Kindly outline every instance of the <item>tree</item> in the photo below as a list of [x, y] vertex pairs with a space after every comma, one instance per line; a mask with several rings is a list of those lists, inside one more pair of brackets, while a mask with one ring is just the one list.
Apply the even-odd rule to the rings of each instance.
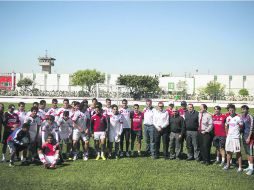
[[248, 96], [249, 94], [248, 90], [244, 88], [242, 89], [240, 89], [238, 93], [240, 94], [238, 95], [244, 96]]
[[208, 96], [213, 97], [219, 97], [224, 95], [224, 91], [225, 87], [220, 83], [215, 81], [210, 81], [204, 89], [204, 91]]
[[96, 84], [97, 83], [104, 83], [105, 79], [105, 74], [95, 70], [96, 69], [91, 70], [88, 69], [84, 70], [78, 70], [77, 72], [73, 73], [72, 78], [72, 84], [76, 86], [81, 86], [82, 88], [82, 90], [85, 86], [89, 92], [91, 92]]
[[118, 78], [117, 83], [120, 85], [125, 85], [130, 91], [130, 93], [134, 99], [139, 99], [146, 96], [153, 95], [159, 92], [160, 90], [159, 86], [159, 82], [158, 77], [147, 76], [131, 75], [120, 75]]
[[33, 85], [33, 81], [29, 78], [26, 78], [19, 80], [17, 84], [17, 86], [21, 88], [22, 91], [29, 91], [32, 89], [28, 88]]

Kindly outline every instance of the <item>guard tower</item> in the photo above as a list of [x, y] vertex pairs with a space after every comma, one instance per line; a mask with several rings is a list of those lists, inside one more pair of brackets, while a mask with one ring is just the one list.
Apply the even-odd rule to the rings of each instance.
[[39, 60], [39, 64], [42, 68], [42, 72], [44, 73], [51, 74], [51, 67], [54, 66], [54, 61], [57, 59], [50, 57], [48, 57], [47, 53], [47, 49], [46, 52], [45, 57], [39, 57], [38, 60]]

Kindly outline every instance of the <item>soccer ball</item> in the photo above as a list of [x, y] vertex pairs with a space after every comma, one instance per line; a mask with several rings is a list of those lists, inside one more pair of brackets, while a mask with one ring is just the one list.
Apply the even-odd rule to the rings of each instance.
[[21, 141], [23, 144], [24, 145], [30, 144], [29, 143], [29, 139], [27, 137], [23, 137]]

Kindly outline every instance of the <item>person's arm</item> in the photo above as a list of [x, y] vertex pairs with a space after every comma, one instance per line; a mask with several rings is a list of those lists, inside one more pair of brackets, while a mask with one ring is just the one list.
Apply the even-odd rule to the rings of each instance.
[[158, 125], [158, 122], [157, 113], [154, 113], [153, 118], [153, 124], [157, 130], [157, 131], [161, 131], [161, 129]]
[[212, 116], [209, 114], [208, 118], [206, 119], [208, 119], [207, 124], [208, 126], [205, 131], [206, 133], [210, 133], [213, 129]]
[[120, 121], [120, 128], [118, 136], [120, 136], [122, 134], [123, 128], [123, 117], [122, 119], [123, 116], [121, 114]]

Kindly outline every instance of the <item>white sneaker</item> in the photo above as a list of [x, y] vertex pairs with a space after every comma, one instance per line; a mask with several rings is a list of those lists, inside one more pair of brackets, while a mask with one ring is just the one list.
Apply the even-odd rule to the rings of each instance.
[[219, 166], [224, 167], [225, 166], [225, 162], [221, 162]]
[[251, 169], [249, 167], [247, 168], [242, 171], [247, 172]]
[[84, 161], [87, 161], [88, 159], [87, 155], [86, 157], [85, 155], [83, 158]]
[[247, 173], [246, 174], [250, 176], [251, 175], [253, 174], [253, 169], [249, 169]]
[[229, 170], [229, 166], [225, 165], [223, 168], [223, 170]]
[[1, 162], [6, 162], [6, 159], [4, 158], [2, 158]]
[[237, 171], [239, 173], [243, 171], [243, 169], [242, 168], [238, 168]]
[[74, 155], [73, 159], [74, 161], [77, 160], [77, 155]]

